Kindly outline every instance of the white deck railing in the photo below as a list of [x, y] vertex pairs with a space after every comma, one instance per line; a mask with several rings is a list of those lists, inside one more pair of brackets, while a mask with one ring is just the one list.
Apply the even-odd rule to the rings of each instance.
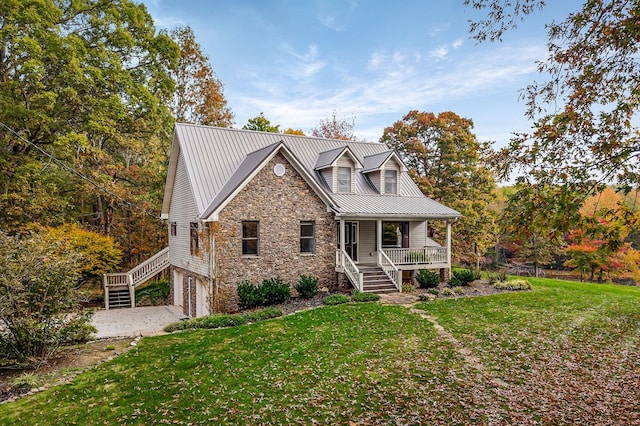
[[345, 250], [339, 249], [336, 252], [336, 256], [337, 264], [342, 268], [344, 272], [350, 280], [359, 291], [363, 291], [363, 273], [359, 271], [357, 266], [346, 252]]
[[395, 285], [399, 292], [402, 292], [402, 277], [397, 266], [393, 263], [385, 253], [385, 252], [381, 250], [378, 257], [378, 264], [386, 274], [389, 278]]
[[448, 263], [446, 247], [423, 247], [421, 248], [388, 248], [383, 250], [383, 251], [394, 265], [406, 265], [435, 264]]

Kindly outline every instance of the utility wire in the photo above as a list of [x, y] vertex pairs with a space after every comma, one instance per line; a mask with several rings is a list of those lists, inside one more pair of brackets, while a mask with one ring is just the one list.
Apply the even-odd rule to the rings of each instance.
[[16, 138], [32, 147], [67, 171], [86, 181], [103, 192], [117, 199], [127, 206], [137, 209], [150, 216], [156, 218], [156, 216], [137, 206], [96, 182], [90, 178], [84, 175], [76, 169], [68, 165], [61, 160], [44, 150], [32, 142], [23, 137], [10, 127], [1, 121], [0, 120], [0, 125], [12, 134]]

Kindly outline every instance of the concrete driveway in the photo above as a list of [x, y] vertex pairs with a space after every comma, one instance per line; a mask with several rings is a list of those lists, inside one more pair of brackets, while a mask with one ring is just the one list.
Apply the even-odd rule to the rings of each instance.
[[163, 329], [165, 325], [187, 318], [182, 312], [182, 307], [178, 306], [154, 306], [150, 307], [123, 308], [106, 310], [103, 309], [95, 311], [92, 319], [92, 324], [99, 330], [94, 337], [98, 339], [120, 337], [130, 337], [155, 335], [164, 333]]

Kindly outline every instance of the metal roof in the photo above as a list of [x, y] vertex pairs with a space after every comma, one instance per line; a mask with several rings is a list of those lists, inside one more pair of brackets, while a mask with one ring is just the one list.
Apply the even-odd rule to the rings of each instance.
[[[366, 157], [382, 155], [389, 152], [387, 145], [375, 142], [359, 142], [283, 134], [251, 131], [180, 123], [176, 123], [162, 211], [163, 216], [168, 213], [177, 163], [177, 157], [180, 153], [184, 157], [184, 161], [200, 218], [207, 211], [214, 201], [219, 202], [233, 193], [236, 187], [250, 176], [254, 168], [259, 165], [271, 146], [275, 150], [278, 143], [282, 142], [286, 149], [306, 172], [305, 176], [314, 180], [319, 190], [324, 185], [315, 170], [321, 154], [333, 151], [342, 152], [346, 146], [349, 151], [361, 164]], [[404, 169], [399, 175], [399, 190], [397, 196], [380, 196], [364, 173], [355, 173], [355, 181], [356, 193], [390, 200], [396, 199], [392, 204], [405, 197], [429, 200], [442, 208], [441, 213], [448, 212], [452, 218], [460, 214], [424, 196]], [[325, 189], [325, 195], [334, 200], [349, 194], [333, 194]], [[354, 212], [359, 211], [360, 207], [346, 203], [354, 208]]]
[[347, 216], [359, 216], [372, 217], [377, 216], [400, 217], [407, 217], [439, 219], [461, 217], [460, 213], [433, 200], [424, 196], [400, 196], [378, 195], [344, 194], [332, 194], [331, 196], [337, 205], [337, 214]]

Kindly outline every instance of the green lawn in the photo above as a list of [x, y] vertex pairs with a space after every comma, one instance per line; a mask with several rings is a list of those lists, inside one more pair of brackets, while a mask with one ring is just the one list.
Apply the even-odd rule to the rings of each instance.
[[[72, 382], [11, 403], [0, 405], [0, 424], [271, 424], [419, 424], [573, 424], [629, 424], [640, 422], [640, 292], [638, 288], [533, 279], [534, 291], [464, 299], [441, 300], [417, 305], [422, 311], [414, 312], [399, 306], [384, 306], [374, 303], [341, 305], [302, 312], [295, 315], [229, 329], [192, 331], [143, 339], [138, 346], [121, 357], [81, 375]], [[424, 314], [436, 321], [444, 329], [439, 332]]]

